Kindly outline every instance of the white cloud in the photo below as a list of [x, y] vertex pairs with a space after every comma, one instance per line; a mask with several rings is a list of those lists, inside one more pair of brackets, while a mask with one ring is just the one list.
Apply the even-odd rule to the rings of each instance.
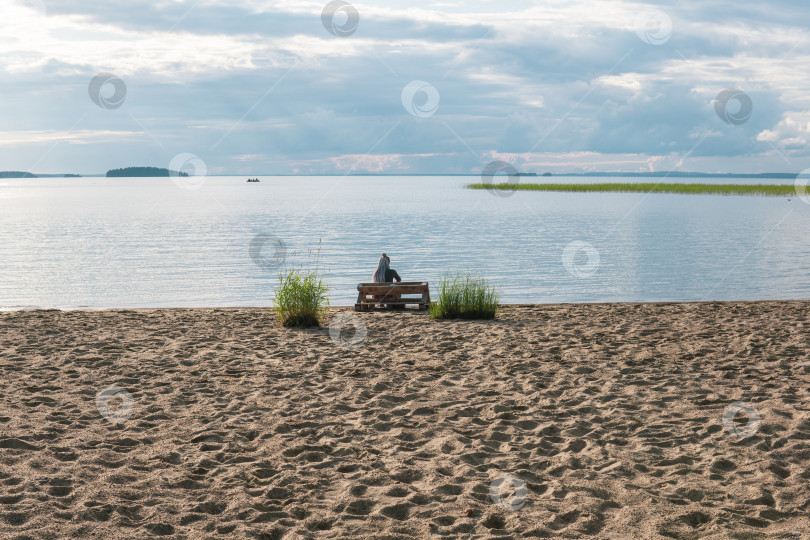
[[[807, 155], [806, 144], [810, 137], [810, 71], [810, 31], [801, 22], [810, 10], [793, 5], [794, 17], [756, 5], [720, 6], [686, 0], [663, 8], [673, 21], [672, 38], [660, 47], [641, 42], [635, 31], [637, 15], [651, 5], [623, 0], [542, 2], [512, 9], [488, 0], [437, 3], [416, 0], [403, 7], [380, 1], [357, 4], [361, 27], [348, 39], [329, 35], [320, 23], [324, 1], [222, 0], [107, 1], [50, 0], [46, 14], [22, 6], [30, 0], [6, 0], [4, 33], [0, 38], [0, 67], [5, 73], [0, 114], [7, 126], [0, 137], [2, 148], [60, 141], [87, 146], [87, 159], [105, 162], [91, 170], [113, 167], [136, 146], [143, 154], [159, 145], [206, 149], [228, 132], [224, 142], [206, 158], [212, 169], [225, 163], [258, 164], [291, 170], [359, 168], [368, 171], [467, 171], [481, 165], [482, 156], [503, 155], [522, 163], [540, 166], [640, 169], [714, 164], [713, 168], [740, 167], [746, 157], [783, 169], [786, 163], [772, 160], [775, 147], [798, 162]], [[124, 77], [130, 89], [125, 108], [102, 116], [87, 99], [86, 82], [100, 70]], [[419, 122], [407, 117], [399, 103], [399, 91], [412, 78], [429, 81], [441, 90], [442, 102], [436, 117]], [[738, 87], [754, 99], [754, 115], [746, 126], [730, 127], [714, 116], [712, 104], [720, 89]], [[67, 129], [79, 118], [81, 104], [91, 112], [92, 129], [78, 132]], [[392, 124], [403, 119], [403, 125], [370, 156], [364, 154]], [[134, 119], [152, 129], [154, 137], [130, 131]], [[18, 154], [5, 151], [0, 156], [12, 169]], [[699, 139], [706, 141], [693, 158], [683, 158]], [[526, 153], [540, 139], [543, 154]], [[105, 152], [93, 156], [94, 143], [104, 144]], [[270, 88], [274, 88], [268, 99], [259, 99]]]
[[120, 140], [130, 140], [146, 137], [143, 133], [131, 131], [100, 131], [78, 130], [76, 131], [24, 131], [0, 132], [0, 146], [7, 146], [11, 147], [29, 144], [35, 144], [51, 142], [65, 142], [71, 144], [88, 144], [101, 141]]

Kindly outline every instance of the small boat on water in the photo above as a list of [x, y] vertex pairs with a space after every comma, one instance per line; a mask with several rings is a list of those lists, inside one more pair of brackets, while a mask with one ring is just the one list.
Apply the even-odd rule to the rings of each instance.
[[259, 182], [261, 181], [257, 178], [253, 179], [248, 179], [247, 182]]

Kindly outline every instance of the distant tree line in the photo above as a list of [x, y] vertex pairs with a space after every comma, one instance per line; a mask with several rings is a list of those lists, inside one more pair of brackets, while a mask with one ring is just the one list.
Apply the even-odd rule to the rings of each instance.
[[185, 177], [189, 176], [188, 173], [183, 172], [171, 171], [165, 168], [147, 167], [130, 167], [111, 170], [106, 173], [106, 177], [159, 177], [180, 176]]
[[10, 171], [0, 172], [0, 178], [35, 178], [38, 176], [28, 172]]

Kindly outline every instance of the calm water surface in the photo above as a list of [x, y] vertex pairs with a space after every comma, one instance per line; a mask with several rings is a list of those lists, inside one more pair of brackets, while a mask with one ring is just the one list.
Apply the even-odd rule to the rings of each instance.
[[[169, 179], [0, 179], [0, 309], [231, 306], [269, 306], [279, 269], [258, 266], [250, 256], [250, 243], [258, 234], [271, 235], [284, 242], [287, 251], [284, 266], [306, 264], [308, 251], [319, 249], [334, 305], [354, 304], [357, 282], [368, 281], [382, 250], [388, 253], [394, 267], [405, 280], [430, 280], [433, 289], [446, 271], [467, 270], [485, 276], [502, 289], [502, 302], [516, 303], [615, 301], [810, 299], [810, 244], [803, 238], [810, 227], [810, 206], [795, 198], [634, 194], [514, 192], [509, 198], [462, 188], [475, 177], [264, 177], [261, 183], [246, 183], [244, 177], [208, 177], [197, 190], [184, 189]], [[270, 243], [260, 252], [266, 263], [281, 255]], [[554, 181], [606, 181], [602, 179], [558, 178]], [[731, 180], [677, 180], [727, 183]], [[645, 180], [614, 178], [616, 182]], [[737, 183], [764, 183], [742, 179]]]

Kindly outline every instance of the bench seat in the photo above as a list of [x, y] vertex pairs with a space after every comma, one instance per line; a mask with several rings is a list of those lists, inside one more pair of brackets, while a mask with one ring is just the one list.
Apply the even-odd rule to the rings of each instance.
[[429, 286], [428, 282], [401, 282], [399, 283], [361, 283], [357, 285], [358, 295], [355, 311], [370, 311], [376, 309], [403, 309], [407, 306], [415, 306], [420, 310], [428, 310], [430, 305]]

